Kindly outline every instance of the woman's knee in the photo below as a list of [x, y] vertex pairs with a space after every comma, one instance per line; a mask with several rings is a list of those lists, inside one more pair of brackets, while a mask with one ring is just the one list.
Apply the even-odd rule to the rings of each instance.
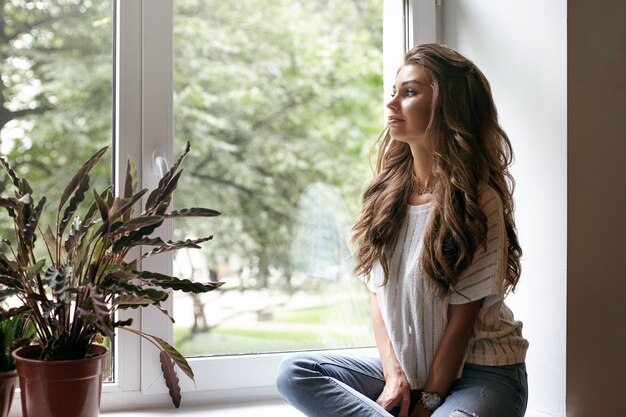
[[314, 358], [310, 354], [295, 353], [287, 356], [283, 358], [278, 368], [278, 372], [276, 381], [276, 385], [279, 391], [283, 396], [287, 396], [297, 387], [298, 383], [302, 382], [313, 369], [315, 362]]

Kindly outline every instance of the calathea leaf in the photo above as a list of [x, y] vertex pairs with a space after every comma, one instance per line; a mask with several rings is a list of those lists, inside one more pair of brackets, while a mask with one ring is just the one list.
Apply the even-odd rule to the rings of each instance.
[[33, 265], [26, 270], [26, 274], [29, 279], [40, 273], [45, 265], [45, 259], [43, 259], [39, 261], [34, 265]]
[[33, 339], [28, 337], [24, 337], [22, 338], [18, 338], [13, 340], [13, 341], [9, 346], [8, 351], [11, 352], [21, 347], [27, 346], [31, 344], [32, 340]]
[[[164, 214], [167, 207], [171, 199], [171, 196], [177, 185], [178, 180], [182, 174], [182, 170], [172, 175], [174, 173], [173, 168], [161, 179], [157, 188], [151, 192], [146, 203], [146, 212], [150, 212], [159, 214]], [[162, 213], [158, 212], [162, 210]]]
[[191, 208], [186, 208], [172, 211], [164, 214], [164, 218], [170, 218], [193, 217], [213, 217], [221, 215], [221, 213], [215, 210], [204, 208], [199, 208], [193, 207]]
[[16, 262], [9, 260], [4, 254], [0, 253], [0, 275], [7, 275], [11, 277], [18, 278], [20, 277], [20, 271], [18, 266]]
[[159, 355], [161, 365], [161, 369], [163, 373], [166, 384], [169, 390], [169, 394], [176, 408], [179, 408], [181, 400], [181, 389], [179, 384], [179, 380], [174, 367], [174, 362], [170, 356], [166, 351], [162, 350]]
[[126, 320], [122, 320], [113, 322], [113, 326], [114, 328], [121, 327], [131, 326], [133, 322], [133, 320], [134, 319], [130, 318]]
[[193, 282], [187, 279], [179, 279], [174, 277], [169, 280], [164, 280], [158, 281], [158, 286], [162, 288], [170, 288], [176, 291], [190, 292], [195, 294], [209, 292], [214, 290], [218, 288], [224, 284], [224, 282], [206, 282], [208, 283]]
[[49, 224], [43, 234], [43, 239], [45, 244], [47, 248], [52, 254], [54, 259], [56, 259], [56, 237]]
[[151, 288], [144, 289], [137, 285], [127, 282], [113, 280], [107, 277], [100, 283], [101, 290], [120, 295], [133, 295], [137, 297], [149, 299], [155, 302], [165, 301], [169, 296], [167, 292]]
[[158, 303], [153, 305], [169, 319], [171, 323], [175, 323], [175, 319], [170, 315], [166, 308], [163, 307]]
[[[97, 214], [98, 208], [96, 202], [94, 201], [89, 208], [83, 219], [83, 224], [87, 224], [93, 222]], [[112, 186], [109, 186], [102, 192], [99, 195], [102, 200], [105, 201], [107, 200], [109, 195], [112, 195]]]
[[176, 162], [174, 164], [171, 170], [173, 172], [174, 172], [179, 168], [186, 157], [190, 151], [191, 147], [191, 145], [189, 141], [187, 141], [183, 150], [183, 151]]
[[69, 235], [65, 241], [64, 246], [65, 250], [69, 253], [75, 246], [79, 242], [81, 237], [93, 226], [99, 222], [99, 220], [95, 220], [87, 224], [83, 223], [79, 224], [78, 228], [72, 227]]
[[109, 208], [105, 200], [94, 190], [93, 192], [94, 196], [94, 199], [103, 222], [103, 227], [105, 230], [108, 228], [109, 220], [108, 214]]
[[0, 207], [10, 208], [13, 209], [17, 208], [19, 204], [20, 204], [18, 199], [16, 198], [4, 198], [0, 197]]
[[89, 183], [90, 179], [89, 175], [85, 174], [81, 179], [79, 184], [71, 198], [68, 205], [65, 210], [57, 231], [58, 236], [62, 236], [64, 232], [67, 225], [77, 209], [79, 204], [84, 200], [86, 194], [89, 189]]
[[[21, 190], [23, 187], [23, 180], [18, 177], [16, 173], [6, 159], [2, 157], [0, 157], [0, 166], [2, 166], [5, 170], [10, 178], [13, 184], [16, 189]], [[31, 191], [28, 193], [32, 193], [32, 189]]]
[[94, 284], [89, 284], [91, 303], [92, 301], [93, 310], [97, 317], [97, 323], [100, 330], [106, 335], [110, 338], [114, 338], [114, 332], [111, 319], [109, 307], [105, 301], [104, 294], [98, 292], [98, 288]]
[[163, 288], [171, 288], [175, 290], [180, 290], [185, 292], [202, 293], [211, 291], [222, 286], [225, 282], [209, 282], [205, 283], [193, 282], [189, 280], [170, 276], [149, 271], [137, 271], [137, 276], [146, 281], [151, 282]]
[[[159, 208], [163, 205], [162, 203], [166, 202], [165, 208], [167, 207], [171, 198], [171, 191], [176, 188], [176, 184], [178, 180], [176, 176], [180, 177], [181, 172], [178, 171], [179, 168], [189, 151], [191, 146], [188, 141], [182, 153], [174, 164], [163, 176], [160, 180], [156, 189], [151, 192], [147, 200], [145, 208], [146, 212], [156, 212], [163, 215], [164, 211], [159, 213]], [[167, 189], [171, 189], [168, 194]], [[173, 181], [173, 189], [171, 186]]]
[[83, 180], [83, 177], [89, 174], [89, 173], [95, 166], [99, 161], [106, 151], [107, 151], [108, 147], [104, 147], [95, 153], [76, 173], [70, 182], [69, 182], [64, 191], [59, 202], [58, 212], [60, 212], [70, 196], [71, 196], [80, 185]]
[[153, 338], [167, 353], [171, 358], [190, 379], [194, 380], [194, 375], [193, 371], [188, 363], [184, 357], [172, 346], [164, 340], [158, 337], [149, 334], [149, 337]]
[[96, 324], [98, 320], [97, 316], [93, 311], [93, 302], [89, 299], [82, 303], [76, 310], [81, 319], [85, 322], [91, 324]]
[[5, 291], [6, 290], [14, 290], [18, 293], [23, 292], [25, 288], [19, 279], [14, 276], [7, 275], [3, 274], [0, 274], [0, 284], [6, 287]]
[[114, 265], [109, 267], [105, 272], [105, 280], [119, 281], [128, 282], [132, 280], [136, 276], [133, 270], [129, 271], [122, 269], [122, 265]]
[[150, 256], [162, 253], [178, 250], [182, 248], [191, 248], [200, 249], [199, 244], [207, 241], [212, 239], [213, 236], [197, 239], [188, 239], [184, 241], [171, 241], [165, 242], [158, 247], [153, 249], [146, 253], [142, 255], [141, 259], [144, 259]]
[[0, 289], [0, 302], [4, 302], [6, 299], [11, 297], [21, 292], [22, 290], [15, 288], [2, 288], [4, 289]]
[[26, 305], [21, 305], [23, 306], [11, 308], [7, 310], [0, 310], [0, 321], [3, 321], [15, 316], [19, 315], [23, 313], [31, 310], [31, 308]]
[[149, 190], [143, 188], [140, 192], [133, 196], [128, 198], [124, 198], [116, 197], [109, 211], [109, 219], [112, 220], [116, 219], [121, 216], [122, 216], [135, 205], [138, 200]]
[[46, 196], [42, 197], [25, 224], [24, 236], [24, 240], [27, 245], [32, 245], [35, 239], [35, 232], [42, 212], [46, 201]]
[[137, 170], [135, 162], [129, 157], [127, 164], [124, 192], [124, 198], [130, 198], [134, 193], [136, 189], [138, 184], [137, 175]]
[[69, 294], [68, 290], [69, 282], [73, 270], [71, 266], [63, 266], [59, 268], [49, 267], [46, 271], [44, 278], [45, 281], [51, 289], [53, 293], [61, 303], [69, 303]]
[[144, 237], [128, 243], [127, 247], [131, 247], [143, 245], [148, 246], [158, 246], [163, 245], [166, 243], [161, 238], [157, 237], [152, 238], [150, 237]]
[[135, 231], [154, 226], [160, 225], [163, 221], [163, 216], [141, 216], [132, 219], [124, 223], [116, 224], [115, 229], [112, 228], [111, 233], [118, 235], [129, 233]]
[[123, 308], [143, 306], [147, 306], [156, 303], [149, 298], [139, 297], [132, 295], [125, 294], [115, 298], [113, 305], [123, 309]]
[[134, 242], [136, 242], [153, 233], [156, 229], [161, 223], [156, 223], [142, 228], [130, 233], [126, 236], [123, 236], [114, 242], [112, 249], [113, 253], [117, 253], [132, 246], [136, 246]]

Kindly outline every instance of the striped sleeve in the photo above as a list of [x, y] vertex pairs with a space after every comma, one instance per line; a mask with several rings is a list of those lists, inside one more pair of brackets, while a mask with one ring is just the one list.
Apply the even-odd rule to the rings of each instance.
[[487, 245], [486, 249], [481, 246], [477, 249], [472, 263], [462, 274], [450, 297], [450, 304], [462, 304], [467, 303], [485, 298], [482, 308], [487, 308], [502, 299], [504, 280], [504, 274], [506, 273], [507, 249], [503, 207], [501, 199], [493, 189], [487, 187], [481, 196], [481, 207], [488, 219]]

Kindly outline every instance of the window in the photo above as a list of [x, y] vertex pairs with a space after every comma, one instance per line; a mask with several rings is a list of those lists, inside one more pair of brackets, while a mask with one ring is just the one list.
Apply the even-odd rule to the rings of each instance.
[[350, 225], [358, 210], [362, 186], [371, 173], [367, 157], [382, 121], [382, 0], [351, 2], [330, 0], [311, 2], [288, 0], [234, 2], [178, 0], [174, 5], [174, 151], [181, 150], [189, 139], [193, 149], [186, 163], [186, 176], [175, 204], [180, 207], [208, 206], [222, 212], [221, 217], [174, 223], [174, 240], [215, 235], [201, 250], [184, 250], [176, 253], [173, 266], [177, 275], [190, 279], [226, 281], [221, 290], [201, 295], [180, 294], [175, 300], [174, 343], [187, 356], [221, 355], [369, 346], [374, 343], [369, 323], [368, 290], [353, 276], [349, 239]]
[[[0, 98], [0, 151], [21, 177], [27, 178], [33, 188], [33, 198], [38, 201], [46, 195], [48, 204], [39, 223], [44, 226], [54, 224], [54, 208], [50, 202], [58, 202], [68, 180], [66, 167], [75, 170], [102, 146], [112, 146], [113, 60], [113, 2], [108, 0], [95, 2], [74, 0], [29, 2], [14, 0], [0, 2], [0, 35], [2, 46], [0, 61], [2, 68]], [[108, 152], [91, 176], [90, 187], [103, 190], [112, 184], [112, 152]], [[3, 173], [0, 177], [0, 195], [10, 195], [13, 186]], [[7, 237], [13, 233], [12, 225], [0, 224], [0, 234]], [[38, 244], [37, 259], [47, 258], [44, 245]]]
[[[361, 190], [369, 177], [368, 154], [382, 121], [382, 83], [389, 80], [390, 67], [382, 68], [392, 55], [401, 59], [404, 39], [402, 1], [369, 0], [365, 2], [280, 0], [240, 2], [185, 0], [63, 0], [30, 2], [11, 0], [3, 1], [4, 38], [10, 53], [3, 57], [0, 147], [17, 166], [36, 179], [52, 198], [67, 163], [84, 159], [100, 147], [115, 142], [109, 161], [99, 164], [96, 189], [120, 181], [128, 156], [138, 162], [143, 187], [153, 187], [158, 181], [157, 155], [171, 161], [188, 139], [193, 146], [175, 203], [179, 206], [202, 205], [223, 211], [222, 217], [198, 223], [175, 223], [160, 232], [178, 240], [190, 233], [215, 235], [202, 252], [152, 258], [143, 267], [195, 278], [209, 278], [227, 281], [224, 290], [199, 299], [181, 296], [169, 302], [178, 321], [174, 327], [158, 312], [149, 309], [124, 312], [142, 329], [172, 341], [188, 356], [197, 376], [197, 385], [181, 377], [184, 391], [212, 390], [214, 397], [227, 390], [242, 389], [262, 395], [273, 391], [275, 367], [286, 350], [350, 348], [372, 345], [364, 287], [350, 275], [349, 229], [358, 208]], [[104, 388], [103, 410], [133, 398], [133, 405], [154, 401], [153, 393], [168, 402], [155, 350], [126, 331], [116, 337], [115, 380]]]
[[[153, 119], [165, 131], [162, 143], [148, 149], [148, 154], [176, 155], [189, 139], [193, 149], [186, 162], [186, 177], [181, 183], [176, 206], [207, 206], [224, 212], [221, 217], [194, 223], [173, 224], [173, 238], [184, 239], [192, 231], [195, 236], [215, 235], [202, 251], [180, 253], [162, 265], [183, 276], [196, 279], [209, 278], [227, 281], [222, 291], [198, 297], [177, 296], [173, 306], [176, 325], [156, 324], [157, 316], [142, 312], [142, 320], [164, 331], [190, 359], [197, 375], [197, 389], [272, 388], [280, 351], [371, 346], [366, 288], [351, 276], [348, 242], [350, 225], [358, 209], [361, 190], [371, 174], [367, 158], [382, 121], [382, 48], [383, 2], [333, 2], [334, 8], [313, 2], [290, 1], [250, 2], [245, 6], [207, 2], [176, 1], [166, 13], [172, 13], [173, 55], [174, 80], [164, 81], [174, 91], [172, 125]], [[160, 392], [159, 367], [148, 358], [142, 367], [142, 389], [146, 392]], [[313, 249], [327, 258], [321, 263], [295, 255]], [[163, 18], [160, 26], [149, 38], [162, 49]], [[331, 327], [335, 316], [343, 320], [342, 326]], [[181, 384], [192, 391], [195, 387], [182, 377]], [[344, 297], [343, 301], [328, 303], [329, 297]], [[402, 17], [402, 2], [397, 2], [398, 15]], [[152, 163], [144, 151], [144, 164]], [[150, 79], [161, 79], [151, 72]]]

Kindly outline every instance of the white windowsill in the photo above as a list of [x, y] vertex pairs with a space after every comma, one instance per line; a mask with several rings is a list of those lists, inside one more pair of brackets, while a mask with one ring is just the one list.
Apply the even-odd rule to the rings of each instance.
[[252, 403], [197, 406], [186, 406], [183, 404], [180, 409], [168, 408], [153, 410], [145, 410], [114, 412], [106, 412], [100, 413], [101, 417], [115, 417], [168, 416], [172, 415], [190, 417], [238, 417], [243, 416], [266, 417], [304, 417], [301, 413], [279, 400], [274, 400], [270, 401], [260, 401]]
[[[304, 417], [304, 415], [290, 406], [278, 400], [275, 400], [235, 405], [237, 404], [207, 406], [185, 407], [184, 405], [177, 409], [143, 410], [118, 412], [100, 413], [101, 417], [152, 417], [176, 415], [176, 416], [195, 417], [239, 417], [243, 416], [266, 417]], [[526, 413], [525, 417], [549, 417], [549, 415], [530, 410]]]

